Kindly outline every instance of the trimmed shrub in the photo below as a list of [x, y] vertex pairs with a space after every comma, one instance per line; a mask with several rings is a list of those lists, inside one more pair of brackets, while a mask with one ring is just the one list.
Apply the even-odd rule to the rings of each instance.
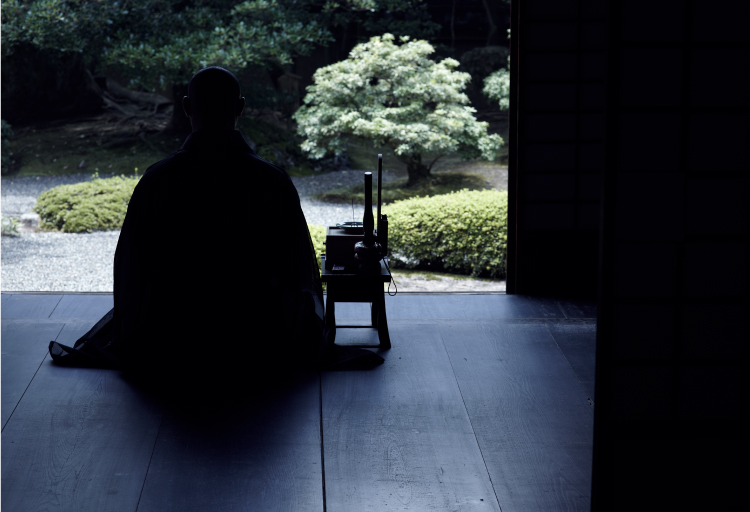
[[463, 191], [426, 198], [416, 198], [396, 202], [383, 208], [383, 213], [388, 214], [389, 228], [389, 260], [394, 268], [415, 268], [466, 274], [476, 277], [500, 278], [505, 276], [506, 266], [507, 222], [507, 191], [486, 190], [482, 191]]
[[326, 239], [326, 227], [312, 224], [308, 223], [307, 225], [309, 230], [310, 235], [316, 254], [316, 258], [320, 266], [320, 260], [321, 254], [325, 253], [325, 247], [324, 243]]
[[74, 233], [113, 230], [121, 229], [133, 191], [140, 178], [119, 176], [101, 180], [96, 173], [91, 181], [68, 185], [62, 185], [46, 191], [39, 195], [34, 210], [41, 216], [41, 228], [45, 230], [55, 230]]
[[[316, 260], [318, 263], [319, 269], [322, 275], [322, 270], [320, 258], [321, 254], [325, 253], [325, 244], [327, 228], [323, 226], [307, 223], [307, 224], [312, 242], [314, 247]], [[322, 283], [323, 290], [327, 291], [327, 283]]]

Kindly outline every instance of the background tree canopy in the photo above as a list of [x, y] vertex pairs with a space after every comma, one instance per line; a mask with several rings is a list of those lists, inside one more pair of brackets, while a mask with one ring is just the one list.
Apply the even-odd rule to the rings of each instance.
[[[208, 65], [220, 65], [236, 73], [252, 65], [268, 66], [290, 64], [296, 56], [309, 54], [316, 45], [326, 45], [334, 41], [333, 32], [354, 22], [364, 27], [364, 31], [379, 31], [395, 24], [398, 34], [428, 36], [440, 28], [431, 20], [421, 0], [341, 0], [334, 2], [323, 0], [249, 0], [239, 3], [233, 0], [123, 0], [113, 1], [57, 0], [3, 0], [2, 5], [2, 46], [7, 56], [20, 44], [27, 43], [39, 49], [80, 53], [91, 71], [106, 66], [130, 79], [130, 85], [151, 91], [172, 89], [175, 105], [184, 94], [187, 82], [195, 71]], [[407, 11], [415, 13], [404, 21], [397, 14]], [[176, 108], [177, 114], [172, 123], [185, 121]]]
[[[316, 2], [287, 0], [255, 0], [238, 3], [228, 0], [195, 1], [131, 0], [104, 2], [73, 0], [38, 0], [25, 5], [17, 0], [3, 2], [3, 46], [6, 53], [12, 53], [18, 43], [30, 43], [39, 48], [82, 53], [90, 67], [109, 66], [129, 78], [132, 86], [139, 86], [148, 90], [172, 88], [176, 105], [184, 92], [184, 86], [195, 71], [208, 65], [221, 65], [236, 72], [250, 65], [270, 62], [289, 63], [294, 55], [308, 53], [316, 43], [324, 44], [332, 39], [325, 25], [326, 8], [315, 10]], [[361, 0], [348, 0], [356, 9]]]
[[[421, 36], [429, 35], [440, 27], [430, 19], [420, 0], [342, 0], [338, 3], [321, 0], [250, 0], [238, 3], [232, 0], [126, 0], [111, 2], [75, 0], [3, 0], [2, 5], [2, 41], [5, 54], [11, 53], [19, 43], [30, 43], [39, 48], [83, 53], [90, 67], [104, 65], [115, 66], [126, 73], [132, 83], [148, 89], [186, 82], [195, 71], [207, 65], [218, 65], [237, 70], [253, 64], [275, 63], [290, 64], [294, 56], [307, 54], [317, 45], [333, 42], [332, 29], [355, 20], [362, 22], [368, 31], [379, 31], [394, 24], [400, 27], [397, 33], [411, 33]], [[379, 16], [384, 10], [389, 14], [414, 8], [418, 16], [407, 21]]]

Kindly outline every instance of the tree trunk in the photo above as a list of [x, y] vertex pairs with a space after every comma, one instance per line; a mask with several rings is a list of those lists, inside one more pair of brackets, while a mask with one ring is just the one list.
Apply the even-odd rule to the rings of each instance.
[[187, 96], [188, 90], [188, 84], [173, 84], [172, 88], [173, 96], [173, 109], [172, 116], [165, 131], [176, 135], [177, 136], [186, 137], [193, 131], [189, 119], [186, 115], [182, 107], [182, 100], [184, 96]]
[[406, 164], [407, 166], [408, 177], [407, 186], [413, 186], [431, 177], [430, 169], [425, 165], [423, 163], [421, 159], [421, 155], [404, 155], [400, 156], [396, 155], [398, 159]]

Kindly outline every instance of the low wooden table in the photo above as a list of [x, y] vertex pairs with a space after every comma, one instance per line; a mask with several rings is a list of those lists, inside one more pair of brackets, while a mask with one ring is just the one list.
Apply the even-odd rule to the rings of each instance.
[[[325, 270], [325, 255], [321, 255], [322, 282], [327, 283], [326, 316], [326, 322], [329, 328], [329, 343], [335, 342], [336, 328], [375, 328], [378, 334], [380, 345], [350, 345], [362, 347], [377, 347], [390, 350], [391, 346], [388, 330], [384, 297], [383, 283], [389, 282], [391, 278], [384, 262], [380, 260], [381, 270], [380, 274], [365, 274], [347, 273], [347, 270], [341, 271]], [[371, 326], [336, 325], [335, 314], [335, 302], [371, 302]]]

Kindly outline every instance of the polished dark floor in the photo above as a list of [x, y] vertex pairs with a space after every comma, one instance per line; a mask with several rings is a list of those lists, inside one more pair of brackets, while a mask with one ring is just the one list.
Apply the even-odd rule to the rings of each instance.
[[[302, 375], [238, 402], [222, 403], [221, 396], [195, 396], [191, 406], [173, 404], [111, 370], [59, 368], [53, 365], [46, 350], [51, 339], [70, 345], [113, 306], [111, 294], [2, 294], [2, 507], [10, 511], [308, 511], [532, 511], [589, 510], [594, 398], [595, 307], [591, 303], [507, 295], [405, 294], [385, 298], [393, 349], [382, 353], [386, 363], [371, 370]], [[337, 304], [338, 324], [363, 323], [370, 315], [365, 304]], [[367, 342], [369, 329], [339, 330], [337, 343]]]

